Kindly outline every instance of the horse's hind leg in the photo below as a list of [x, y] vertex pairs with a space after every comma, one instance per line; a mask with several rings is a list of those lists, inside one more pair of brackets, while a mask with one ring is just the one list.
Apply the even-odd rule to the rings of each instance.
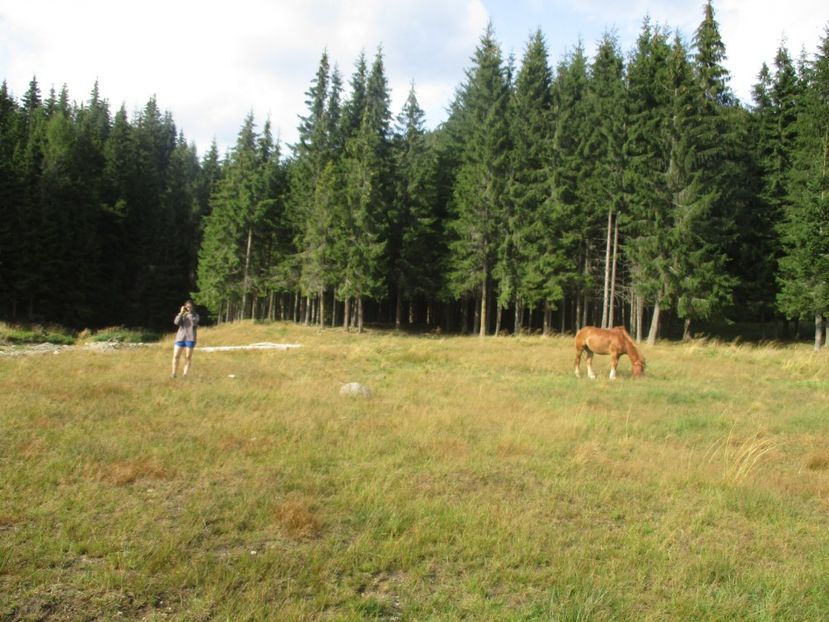
[[596, 379], [596, 375], [592, 367], [593, 353], [589, 348], [587, 351], [587, 365], [588, 377], [591, 379]]
[[576, 348], [575, 365], [575, 376], [580, 378], [580, 364], [582, 356], [583, 349], [578, 347]]

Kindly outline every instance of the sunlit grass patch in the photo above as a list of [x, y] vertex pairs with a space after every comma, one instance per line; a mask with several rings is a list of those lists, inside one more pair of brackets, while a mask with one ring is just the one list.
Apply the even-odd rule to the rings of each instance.
[[158, 341], [162, 335], [158, 332], [145, 329], [141, 329], [129, 328], [121, 326], [113, 326], [92, 331], [88, 330], [82, 331], [78, 336], [78, 340], [88, 343], [106, 342], [129, 343], [137, 344]]
[[58, 345], [70, 345], [76, 342], [76, 337], [73, 332], [63, 327], [51, 325], [29, 324], [14, 325], [0, 322], [0, 344], [38, 344], [46, 342]]

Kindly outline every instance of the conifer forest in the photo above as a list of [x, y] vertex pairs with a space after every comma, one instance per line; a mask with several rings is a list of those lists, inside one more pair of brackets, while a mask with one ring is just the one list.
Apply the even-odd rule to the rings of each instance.
[[267, 121], [260, 125], [251, 113], [242, 121], [235, 145], [223, 154], [216, 145], [200, 155], [153, 96], [141, 110], [111, 109], [96, 83], [82, 104], [71, 99], [66, 87], [44, 93], [35, 78], [21, 97], [0, 86], [0, 319], [11, 322], [52, 322], [75, 328], [123, 325], [168, 328], [183, 299], [192, 297], [208, 320], [273, 319], [362, 330], [368, 324], [487, 335], [525, 331], [566, 332], [585, 324], [626, 325], [637, 339], [690, 336], [702, 326], [753, 323], [769, 338], [784, 338], [791, 325], [814, 321], [816, 348], [825, 340], [825, 315], [829, 310], [829, 27], [818, 48], [794, 56], [781, 44], [771, 66], [759, 62], [751, 103], [736, 100], [723, 64], [727, 51], [710, 1], [689, 41], [645, 18], [633, 49], [622, 50], [614, 34], [606, 34], [590, 59], [580, 44], [553, 62], [542, 30], [530, 37], [518, 58], [505, 57], [492, 25], [482, 33], [442, 124], [429, 130], [413, 85], [401, 111], [393, 111], [382, 51], [357, 57], [348, 76], [325, 51], [308, 83], [296, 144], [280, 144]]

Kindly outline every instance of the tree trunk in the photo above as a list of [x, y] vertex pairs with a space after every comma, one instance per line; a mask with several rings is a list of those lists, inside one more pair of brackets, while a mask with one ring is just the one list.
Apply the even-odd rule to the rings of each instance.
[[575, 324], [574, 328], [576, 332], [582, 327], [581, 323], [582, 311], [582, 296], [577, 292], [575, 299]]
[[397, 291], [396, 303], [395, 312], [395, 324], [396, 330], [400, 330], [402, 322], [402, 294], [400, 286], [398, 284]]
[[563, 297], [560, 303], [561, 313], [561, 326], [560, 324], [561, 329], [560, 331], [562, 335], [566, 333], [566, 309], [567, 307], [566, 302], [566, 298]]
[[480, 325], [479, 336], [483, 337], [487, 335], [488, 323], [488, 304], [489, 300], [488, 277], [488, 273], [485, 272], [484, 278], [482, 283], [480, 311]]
[[351, 307], [350, 303], [351, 299], [347, 297], [344, 301], [344, 312], [343, 323], [343, 327], [347, 332], [349, 329], [350, 315]]
[[501, 328], [502, 319], [503, 313], [503, 309], [499, 303], [496, 312], [496, 320], [495, 335], [498, 336], [500, 332]]
[[618, 255], [618, 240], [619, 230], [618, 215], [614, 222], [614, 235], [612, 257], [609, 304], [608, 313], [608, 327], [612, 327], [614, 324], [614, 314], [616, 286], [617, 257]]
[[691, 337], [690, 326], [691, 328], [691, 318], [685, 318], [683, 325], [683, 341], [689, 341]]
[[816, 352], [820, 351], [825, 342], [824, 338], [825, 326], [825, 316], [821, 313], [817, 313], [815, 316], [815, 336], [814, 349]]
[[513, 332], [515, 336], [521, 335], [520, 334], [522, 326], [523, 310], [523, 304], [521, 298], [516, 298], [515, 302], [514, 325], [514, 330]]
[[324, 287], [320, 287], [319, 296], [319, 325], [320, 329], [325, 329], [325, 291]]
[[[249, 287], [249, 272], [251, 252], [252, 242], [252, 227], [249, 227], [248, 232], [246, 246], [246, 250], [244, 270], [243, 281], [243, 292], [241, 310], [243, 320], [247, 309], [247, 303]], [[253, 314], [251, 311], [251, 318]]]
[[656, 340], [659, 326], [660, 314], [660, 303], [657, 301], [654, 306], [653, 314], [647, 340], [648, 345], [654, 345]]
[[364, 312], [363, 297], [360, 295], [357, 299], [357, 332], [362, 334], [364, 325]]
[[612, 205], [608, 210], [605, 263], [603, 296], [602, 313], [601, 328], [608, 328], [611, 322], [609, 308], [612, 304], [609, 295], [611, 266], [610, 268], [611, 256], [612, 220]]

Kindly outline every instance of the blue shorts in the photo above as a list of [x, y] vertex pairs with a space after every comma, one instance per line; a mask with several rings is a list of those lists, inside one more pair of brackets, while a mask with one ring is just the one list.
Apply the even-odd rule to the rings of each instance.
[[194, 348], [197, 342], [193, 341], [185, 340], [187, 341], [176, 341], [174, 346], [189, 348]]

